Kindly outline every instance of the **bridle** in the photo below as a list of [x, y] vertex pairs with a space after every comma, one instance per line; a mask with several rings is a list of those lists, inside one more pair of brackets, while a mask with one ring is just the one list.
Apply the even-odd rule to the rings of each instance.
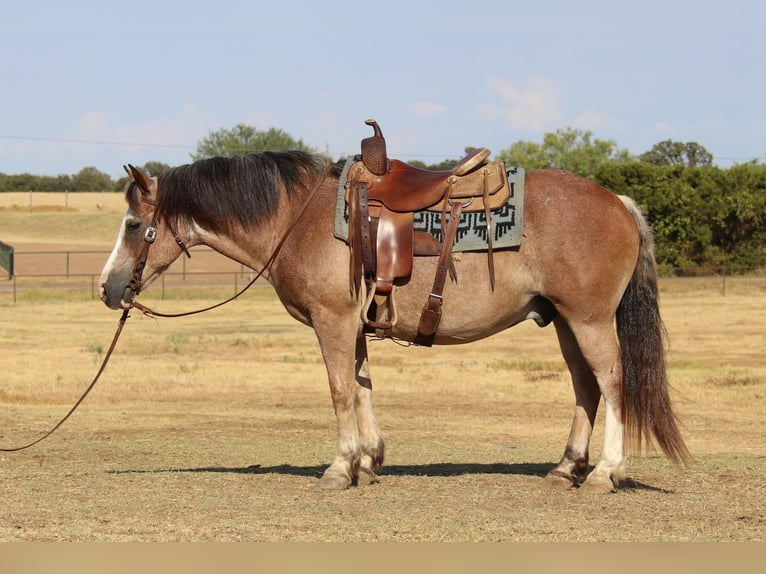
[[[144, 231], [144, 245], [141, 254], [134, 267], [132, 279], [128, 287], [130, 294], [130, 304], [123, 311], [111, 343], [94, 378], [81, 396], [59, 422], [41, 437], [25, 445], [12, 448], [0, 448], [0, 452], [15, 452], [27, 449], [46, 439], [65, 423], [90, 393], [104, 371], [111, 357], [132, 308], [136, 308], [146, 316], [172, 318], [198, 314], [224, 305], [236, 299], [251, 287], [266, 271], [270, 270], [279, 253], [319, 189], [332, 171], [333, 163], [331, 162], [320, 180], [311, 190], [264, 266], [249, 283], [232, 297], [209, 307], [179, 314], [167, 314], [156, 312], [140, 304], [133, 299], [141, 292], [143, 272], [148, 258], [149, 250], [156, 239], [158, 232], [159, 217], [154, 200], [142, 196], [141, 201], [155, 208], [151, 224]], [[187, 258], [191, 256], [187, 247], [176, 231], [172, 223], [165, 218], [164, 223]], [[135, 181], [130, 185], [137, 185]]]
[[[140, 201], [154, 208], [153, 218], [149, 226], [145, 229], [144, 236], [144, 243], [141, 254], [137, 260], [133, 270], [131, 281], [128, 286], [131, 305], [136, 296], [140, 293], [143, 285], [143, 272], [145, 268], [150, 248], [154, 243], [158, 235], [159, 215], [156, 201], [147, 197], [142, 194]], [[192, 257], [186, 245], [177, 232], [172, 222], [165, 217], [165, 224], [173, 237], [176, 243], [188, 259]], [[130, 186], [138, 186], [137, 182], [133, 181]]]
[[[271, 270], [273, 264], [287, 240], [291, 235], [318, 190], [330, 174], [334, 165], [331, 161], [321, 178], [311, 190], [298, 210], [292, 221], [262, 268], [246, 285], [230, 298], [207, 307], [191, 311], [176, 313], [166, 313], [158, 312], [136, 301], [135, 298], [140, 291], [142, 283], [142, 276], [150, 248], [156, 237], [159, 217], [156, 208], [150, 226], [146, 228], [144, 239], [145, 243], [141, 255], [137, 261], [133, 273], [133, 278], [129, 286], [130, 292], [130, 308], [136, 308], [146, 316], [154, 318], [176, 318], [194, 315], [215, 309], [235, 300], [252, 287], [266, 272]], [[180, 237], [176, 232], [166, 217], [164, 221], [179, 247], [190, 257], [188, 250]], [[150, 205], [157, 205], [154, 201], [147, 198], [141, 198], [144, 202]]]

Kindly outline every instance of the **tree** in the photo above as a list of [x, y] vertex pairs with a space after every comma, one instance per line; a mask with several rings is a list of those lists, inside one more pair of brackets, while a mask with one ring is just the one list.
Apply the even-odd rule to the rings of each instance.
[[[408, 163], [413, 166], [421, 169], [425, 169], [435, 171], [445, 171], [453, 169], [457, 165], [460, 160], [458, 159], [448, 159], [443, 160], [440, 162], [432, 164], [427, 164], [420, 160], [410, 160]], [[468, 146], [464, 148], [465, 150], [465, 154], [466, 156], [478, 148], [472, 146]]]
[[671, 267], [714, 266], [727, 265], [760, 266], [766, 264], [766, 167], [752, 164], [740, 165], [726, 170], [713, 166], [691, 167], [683, 165], [668, 165], [656, 166], [640, 160], [623, 164], [610, 163], [602, 165], [594, 180], [616, 193], [629, 196], [637, 201], [648, 218], [655, 232], [656, 256], [658, 263]]
[[299, 150], [306, 151], [315, 151], [300, 140], [296, 140], [283, 130], [274, 128], [264, 131], [258, 131], [255, 127], [241, 123], [230, 129], [222, 128], [211, 132], [204, 138], [197, 143], [197, 151], [190, 155], [194, 161], [218, 156], [229, 157], [265, 151]]
[[670, 140], [665, 140], [656, 144], [648, 151], [640, 155], [639, 159], [644, 162], [659, 166], [666, 165], [682, 165], [690, 167], [695, 167], [708, 166], [712, 165], [713, 157], [703, 146], [695, 142], [677, 142]]
[[149, 161], [144, 164], [141, 168], [142, 172], [150, 176], [157, 176], [171, 169], [171, 166], [165, 163], [156, 161]]
[[528, 169], [557, 168], [573, 171], [585, 176], [592, 177], [601, 165], [608, 162], [624, 163], [632, 158], [626, 150], [620, 150], [614, 140], [594, 139], [591, 131], [585, 131], [569, 127], [544, 134], [543, 142], [539, 144], [531, 141], [517, 141], [509, 148], [499, 152], [496, 158], [505, 161], [507, 165], [521, 167]]
[[71, 178], [72, 191], [102, 191], [113, 188], [114, 184], [110, 176], [94, 167], [89, 166], [82, 169]]
[[48, 176], [25, 173], [14, 175], [7, 175], [0, 172], [0, 192], [11, 191], [27, 191], [50, 192], [63, 192], [75, 189], [72, 184], [72, 178], [68, 175]]

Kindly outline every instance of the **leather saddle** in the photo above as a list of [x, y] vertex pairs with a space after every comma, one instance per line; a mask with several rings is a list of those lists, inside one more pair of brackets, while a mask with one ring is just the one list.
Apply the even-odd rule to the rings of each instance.
[[[484, 211], [488, 230], [488, 264], [491, 284], [494, 289], [494, 269], [492, 259], [492, 239], [491, 212], [504, 206], [511, 194], [504, 163], [499, 161], [487, 162], [490, 152], [487, 148], [476, 149], [460, 160], [453, 169], [444, 171], [423, 170], [387, 156], [385, 140], [376, 120], [366, 120], [374, 131], [374, 135], [361, 141], [361, 155], [350, 168], [346, 188], [346, 200], [349, 206], [349, 242], [352, 251], [351, 278], [355, 291], [359, 294], [363, 278], [367, 294], [362, 316], [365, 325], [383, 337], [396, 323], [395, 286], [406, 282], [411, 274], [414, 256], [439, 256], [439, 261], [432, 291], [420, 318], [418, 343], [430, 346], [441, 316], [442, 295], [448, 272], [453, 280], [457, 278], [452, 260], [452, 251], [461, 212]], [[414, 231], [413, 219], [415, 213], [424, 210], [441, 212], [442, 236], [441, 244], [429, 234]]]

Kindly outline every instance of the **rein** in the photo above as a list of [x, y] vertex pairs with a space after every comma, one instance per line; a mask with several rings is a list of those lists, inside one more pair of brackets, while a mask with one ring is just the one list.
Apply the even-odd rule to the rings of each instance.
[[85, 391], [62, 419], [52, 428], [46, 433], [39, 438], [29, 443], [22, 446], [11, 448], [0, 448], [0, 452], [15, 452], [27, 449], [37, 444], [52, 435], [68, 419], [85, 399], [98, 381], [112, 355], [123, 328], [128, 317], [129, 309], [125, 309], [119, 321], [118, 326], [109, 348], [96, 375]]
[[[147, 316], [154, 318], [175, 318], [199, 314], [222, 306], [236, 299], [249, 289], [263, 273], [270, 269], [290, 235], [297, 225], [318, 190], [331, 172], [333, 166], [331, 162], [323, 176], [310, 192], [264, 266], [246, 286], [233, 296], [226, 300], [205, 308], [183, 313], [173, 314], [158, 313], [132, 299], [140, 293], [142, 282], [142, 275], [148, 256], [149, 249], [156, 238], [157, 234], [158, 215], [155, 211], [151, 225], [146, 230], [144, 238], [145, 244], [143, 251], [134, 268], [133, 278], [129, 287], [131, 294], [131, 303], [129, 308], [124, 309], [111, 343], [102, 363], [94, 378], [81, 396], [60, 421], [41, 437], [25, 445], [12, 448], [0, 448], [0, 452], [15, 452], [27, 449], [41, 442], [50, 436], [66, 422], [85, 399], [94, 387], [102, 374], [105, 370], [115, 348], [129, 315], [130, 309], [135, 308]], [[177, 243], [187, 257], [191, 256], [186, 246], [169, 222], [165, 222]], [[155, 201], [143, 198], [144, 203], [156, 206]]]

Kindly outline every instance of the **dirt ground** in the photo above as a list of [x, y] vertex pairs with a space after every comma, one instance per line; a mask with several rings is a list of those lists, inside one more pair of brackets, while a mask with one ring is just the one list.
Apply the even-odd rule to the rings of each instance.
[[[316, 492], [311, 488], [334, 454], [335, 423], [324, 371], [313, 332], [289, 319], [269, 288], [259, 288], [227, 308], [191, 319], [154, 321], [140, 316], [131, 318], [105, 376], [77, 413], [53, 437], [26, 451], [0, 455], [0, 480], [5, 502], [0, 513], [0, 540], [57, 541], [763, 541], [766, 524], [766, 398], [766, 365], [763, 361], [766, 298], [749, 287], [725, 295], [676, 283], [663, 286], [663, 311], [669, 334], [669, 363], [675, 401], [695, 463], [678, 468], [656, 454], [630, 457], [629, 478], [617, 494], [592, 497], [573, 491], [554, 494], [541, 490], [542, 477], [561, 455], [571, 419], [574, 396], [552, 330], [526, 323], [488, 340], [454, 349], [401, 348], [390, 342], [370, 342], [376, 411], [387, 441], [387, 463], [378, 485], [335, 493]], [[95, 373], [118, 319], [97, 302], [25, 302], [14, 305], [0, 302], [0, 344], [4, 350], [3, 384], [0, 390], [0, 445], [6, 447], [33, 440], [64, 414]], [[206, 301], [160, 301], [163, 310], [172, 311]], [[592, 453], [599, 453], [603, 421], [599, 417]]]

